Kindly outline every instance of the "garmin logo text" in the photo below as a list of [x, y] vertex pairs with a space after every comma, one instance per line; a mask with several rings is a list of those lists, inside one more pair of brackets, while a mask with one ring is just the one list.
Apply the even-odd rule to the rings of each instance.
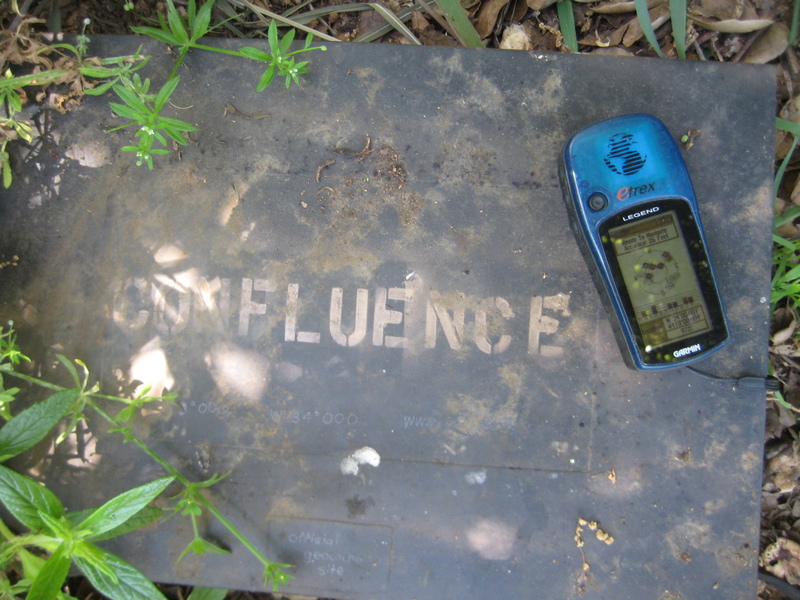
[[673, 356], [676, 358], [681, 358], [681, 357], [695, 353], [701, 350], [701, 344], [694, 344], [694, 345], [682, 348], [673, 352]]
[[656, 213], [660, 211], [660, 207], [657, 206], [652, 208], [640, 211], [623, 217], [623, 222], [625, 222], [651, 214]]

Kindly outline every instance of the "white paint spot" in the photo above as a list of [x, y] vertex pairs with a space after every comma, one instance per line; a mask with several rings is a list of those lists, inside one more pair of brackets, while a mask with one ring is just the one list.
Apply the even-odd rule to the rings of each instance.
[[380, 463], [380, 455], [371, 447], [366, 446], [357, 450], [340, 462], [340, 469], [343, 475], [358, 475], [360, 466], [366, 464], [374, 467], [378, 467]]
[[481, 485], [485, 483], [487, 477], [486, 470], [471, 472], [466, 474], [465, 477], [466, 482], [470, 485]]

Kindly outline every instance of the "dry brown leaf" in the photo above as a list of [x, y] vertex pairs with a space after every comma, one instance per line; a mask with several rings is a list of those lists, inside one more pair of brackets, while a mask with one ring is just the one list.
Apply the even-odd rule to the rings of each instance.
[[785, 538], [778, 538], [774, 543], [769, 545], [764, 551], [761, 556], [761, 561], [764, 567], [771, 573], [777, 577], [783, 578], [792, 585], [800, 584], [800, 544]]
[[734, 19], [718, 21], [708, 19], [696, 16], [689, 15], [689, 19], [695, 24], [707, 30], [725, 33], [748, 33], [766, 28], [774, 22], [768, 19], [758, 19], [738, 20]]
[[[615, 1], [607, 2], [591, 8], [592, 12], [603, 14], [618, 14], [631, 13], [636, 11], [635, 4], [633, 1], [622, 0], [620, 1]], [[652, 0], [648, 2], [648, 8], [651, 9], [660, 4], [664, 4], [663, 0]]]
[[411, 28], [414, 33], [419, 33], [426, 30], [430, 27], [430, 23], [420, 11], [412, 11], [411, 18]]
[[585, 37], [579, 41], [579, 44], [584, 45], [595, 46], [601, 48], [609, 48], [618, 46], [622, 41], [622, 39], [626, 32], [632, 21], [629, 21], [620, 27], [609, 33], [607, 37], [602, 37], [597, 29], [591, 34]]
[[797, 328], [797, 323], [793, 319], [789, 326], [776, 332], [773, 336], [772, 342], [774, 346], [779, 346], [787, 341], [792, 338]]
[[481, 39], [485, 38], [490, 35], [495, 26], [499, 12], [510, 0], [489, 0], [481, 5], [477, 18], [476, 29]]
[[785, 51], [789, 44], [790, 31], [788, 26], [781, 22], [777, 22], [768, 27], [764, 32], [751, 46], [745, 54], [741, 62], [755, 64], [765, 64], [780, 56]]
[[623, 57], [627, 56], [631, 57], [636, 55], [634, 53], [624, 48], [617, 46], [612, 47], [598, 47], [591, 51], [591, 54], [606, 56], [610, 56]]
[[556, 0], [526, 0], [527, 6], [532, 10], [536, 10], [540, 11], [556, 2]]
[[767, 465], [767, 476], [770, 482], [774, 484], [779, 492], [786, 493], [793, 491], [797, 485], [800, 474], [800, 466], [799, 468], [796, 453], [782, 453], [769, 461]]
[[745, 2], [741, 0], [737, 1], [725, 0], [700, 0], [691, 5], [689, 9], [692, 14], [706, 18], [719, 20], [740, 19], [745, 11]]

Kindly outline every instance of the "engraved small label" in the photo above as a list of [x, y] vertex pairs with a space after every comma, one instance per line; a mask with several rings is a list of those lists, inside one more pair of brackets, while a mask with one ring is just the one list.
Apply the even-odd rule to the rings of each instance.
[[319, 590], [345, 592], [367, 591], [378, 592], [385, 590], [390, 580], [393, 530], [387, 526], [354, 524], [320, 520], [274, 518], [268, 522], [268, 540], [271, 553], [281, 561], [296, 566], [291, 573], [297, 577], [286, 586], [297, 592]]

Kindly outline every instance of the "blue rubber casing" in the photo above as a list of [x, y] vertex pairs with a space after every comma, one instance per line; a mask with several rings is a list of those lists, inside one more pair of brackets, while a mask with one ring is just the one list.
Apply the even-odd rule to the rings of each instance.
[[[581, 130], [568, 141], [564, 149], [559, 173], [563, 195], [572, 228], [599, 292], [610, 314], [614, 330], [628, 366], [641, 370], [654, 370], [678, 367], [704, 358], [728, 342], [729, 333], [716, 282], [706, 248], [706, 241], [691, 180], [677, 145], [662, 122], [651, 115], [635, 114], [610, 119]], [[663, 290], [648, 296], [653, 304], [645, 310], [633, 307], [632, 293], [640, 300], [645, 290], [657, 289], [644, 276], [663, 279], [668, 272], [667, 283], [677, 289], [688, 280], [691, 291], [662, 301], [669, 293]], [[657, 243], [640, 250], [635, 242], [637, 222], [646, 237], [639, 235], [642, 247], [659, 240], [668, 227], [674, 234], [672, 254], [683, 255], [684, 261], [676, 260]], [[621, 235], [629, 235], [631, 253], [653, 252], [635, 264], [631, 260], [623, 267], [618, 259]], [[668, 314], [659, 318], [658, 345], [648, 344], [641, 331], [654, 328], [645, 321], [654, 315]], [[631, 276], [650, 286], [632, 283]], [[660, 222], [666, 219], [669, 225], [660, 229]], [[683, 336], [679, 340], [668, 339], [668, 335]], [[678, 332], [704, 329], [695, 334]], [[637, 310], [642, 316], [641, 328], [638, 320]]]

